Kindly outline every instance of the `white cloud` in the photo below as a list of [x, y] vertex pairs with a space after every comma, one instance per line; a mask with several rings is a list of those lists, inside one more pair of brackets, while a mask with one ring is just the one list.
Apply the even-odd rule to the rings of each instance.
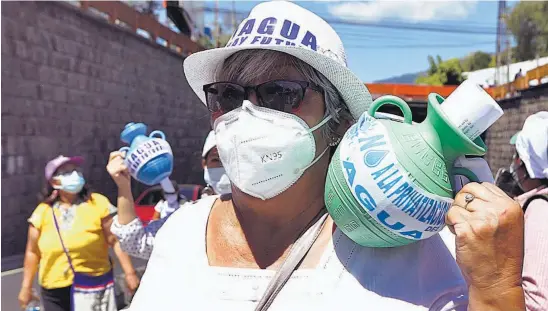
[[330, 6], [329, 10], [331, 14], [342, 19], [349, 19], [374, 22], [389, 19], [399, 19], [414, 22], [418, 22], [440, 20], [456, 20], [466, 18], [476, 7], [477, 1], [416, 1], [412, 0], [402, 1], [383, 1], [375, 0], [367, 2], [348, 2]]

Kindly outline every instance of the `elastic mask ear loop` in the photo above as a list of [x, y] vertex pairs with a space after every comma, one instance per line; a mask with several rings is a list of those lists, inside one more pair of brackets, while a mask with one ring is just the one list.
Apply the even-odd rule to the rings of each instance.
[[333, 118], [331, 117], [333, 116], [329, 115], [326, 117], [319, 123], [315, 126], [311, 128], [310, 127], [309, 133], [311, 133], [313, 132], [324, 125]]
[[[332, 119], [332, 115], [327, 114], [327, 112], [326, 111], [326, 115], [324, 119], [319, 123], [315, 126], [311, 128], [310, 127], [309, 133], [311, 133], [313, 132], [324, 125], [329, 121]], [[342, 108], [338, 108], [336, 111], [337, 114], [341, 109]]]
[[302, 169], [301, 170], [301, 171], [305, 171], [306, 170], [313, 165], [322, 158], [327, 151], [330, 147], [331, 146], [327, 146], [318, 157], [317, 157], [308, 165]]
[[[322, 158], [327, 151], [331, 146], [328, 145], [322, 152], [319, 156], [314, 159], [311, 163], [302, 169], [300, 170], [303, 171], [304, 171], [313, 165]], [[314, 132], [316, 130], [327, 123], [327, 122], [333, 118], [331, 117], [333, 116], [329, 115], [327, 117], [323, 119], [320, 123], [310, 129], [309, 132], [310, 133]], [[341, 110], [339, 109], [338, 109], [337, 112]]]

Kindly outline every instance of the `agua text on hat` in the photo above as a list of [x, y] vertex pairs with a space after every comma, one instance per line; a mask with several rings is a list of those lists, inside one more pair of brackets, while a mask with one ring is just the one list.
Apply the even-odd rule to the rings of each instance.
[[248, 45], [276, 45], [295, 46], [306, 47], [317, 52], [317, 42], [316, 35], [309, 31], [302, 29], [301, 25], [287, 19], [279, 20], [275, 17], [268, 17], [261, 19], [252, 18], [245, 21], [238, 30], [234, 34], [225, 47]]

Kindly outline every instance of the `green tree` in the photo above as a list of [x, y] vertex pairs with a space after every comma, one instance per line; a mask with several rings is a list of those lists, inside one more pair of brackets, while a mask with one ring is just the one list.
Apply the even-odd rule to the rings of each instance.
[[480, 51], [476, 51], [465, 57], [461, 62], [462, 69], [467, 72], [488, 68], [491, 62], [493, 57], [488, 53]]
[[517, 45], [514, 53], [516, 61], [523, 61], [532, 59], [536, 57], [537, 53], [541, 56], [548, 56], [548, 2], [544, 1], [521, 1], [513, 7], [511, 12], [506, 19], [507, 26], [513, 35]]
[[449, 59], [444, 61], [438, 56], [436, 57], [437, 63], [432, 56], [428, 56], [428, 60], [430, 65], [429, 69], [427, 71], [426, 75], [420, 76], [416, 79], [415, 83], [419, 84], [423, 84], [436, 86], [451, 85], [458, 85], [464, 81], [462, 74], [463, 70], [459, 59], [455, 58]]
[[219, 37], [219, 43], [220, 47], [222, 47], [226, 46], [226, 45], [230, 39], [232, 35], [230, 34], [221, 34]]
[[210, 49], [215, 48], [215, 46], [213, 42], [206, 36], [200, 36], [198, 40], [197, 39], [197, 43], [206, 49]]
[[[503, 50], [500, 54], [501, 61], [501, 65], [507, 65], [508, 61], [508, 50]], [[510, 49], [511, 53], [511, 63], [518, 62], [519, 60], [516, 55], [517, 54], [516, 49], [517, 51], [517, 47], [513, 47]], [[490, 62], [488, 68], [492, 68], [496, 67], [496, 58], [497, 57], [493, 56]]]
[[[216, 48], [216, 38], [210, 39], [209, 37], [205, 36], [201, 36], [197, 41], [200, 45], [206, 49], [209, 49]], [[224, 47], [228, 42], [232, 35], [228, 34], [221, 34], [219, 37], [219, 45], [220, 47]]]
[[427, 70], [428, 75], [434, 75], [437, 71], [438, 64], [439, 63], [441, 62], [439, 59], [437, 64], [436, 62], [432, 56], [430, 54], [428, 57], [429, 67], [428, 72]]

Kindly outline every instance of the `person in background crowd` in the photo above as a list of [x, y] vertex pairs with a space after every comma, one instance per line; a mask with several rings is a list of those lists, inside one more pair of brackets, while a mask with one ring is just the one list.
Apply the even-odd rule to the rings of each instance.
[[158, 202], [154, 208], [154, 212], [152, 220], [157, 220], [165, 218], [172, 214], [176, 210], [181, 206], [185, 204], [189, 200], [185, 196], [179, 193], [180, 190], [178, 185], [176, 182], [172, 182], [175, 192], [171, 193], [166, 193], [162, 188], [161, 192], [164, 199]]
[[525, 122], [522, 130], [514, 135], [510, 142], [516, 149], [510, 169], [511, 174], [521, 192], [516, 198], [525, 211], [532, 202], [531, 198], [536, 198], [537, 195], [544, 195], [548, 194], [548, 111], [542, 111], [528, 117]]
[[[347, 68], [343, 44], [335, 30], [320, 17], [292, 2], [272, 1], [257, 4], [235, 32], [226, 47], [194, 53], [184, 60], [184, 70], [188, 83], [210, 111], [220, 157], [232, 184], [232, 196], [211, 196], [197, 201], [192, 208], [181, 209], [171, 215], [158, 234], [141, 285], [130, 306], [130, 311], [171, 310], [182, 304], [202, 310], [332, 310], [347, 306], [369, 310], [524, 310], [521, 278], [523, 247], [523, 216], [519, 205], [492, 184], [468, 183], [457, 195], [445, 221], [456, 236], [458, 267], [439, 235], [406, 246], [390, 248], [369, 248], [358, 245], [340, 231], [326, 212], [324, 204], [325, 181], [330, 159], [343, 134], [371, 106], [371, 96], [363, 82]], [[125, 226], [135, 218], [121, 213], [122, 208], [131, 212], [133, 202], [127, 181], [116, 181], [119, 186], [118, 222]], [[177, 286], [165, 286], [166, 277], [177, 280]], [[115, 153], [110, 162], [120, 162]]]
[[[172, 209], [158, 220], [151, 222], [145, 227], [136, 215], [133, 206], [133, 200], [129, 206], [126, 198], [122, 195], [131, 195], [130, 180], [127, 169], [119, 152], [113, 152], [110, 157], [107, 169], [118, 186], [119, 200], [122, 204], [118, 214], [114, 219], [111, 229], [120, 241], [122, 249], [134, 256], [146, 259], [149, 258], [154, 246], [154, 240], [157, 233], [169, 216], [178, 208], [179, 204], [177, 204], [177, 208]], [[231, 187], [230, 182], [220, 162], [215, 140], [214, 132], [212, 130], [208, 135], [203, 146], [202, 157], [202, 164], [204, 168], [204, 179], [207, 185], [207, 192], [202, 192], [202, 197], [206, 197], [212, 195], [228, 195], [231, 191]], [[120, 220], [125, 221], [123, 226]], [[190, 204], [193, 202], [188, 202], [184, 204]]]
[[[535, 311], [548, 310], [548, 265], [545, 260], [548, 256], [548, 111], [543, 111], [532, 115], [527, 118], [521, 131], [515, 134], [510, 142], [516, 149], [509, 171], [510, 178], [506, 180], [512, 185], [505, 187], [517, 195], [514, 199], [519, 202], [525, 213], [525, 249], [523, 273], [523, 285], [525, 292], [525, 300], [528, 311]], [[502, 178], [497, 181], [501, 182]]]
[[[19, 299], [22, 309], [28, 304], [32, 297], [32, 287], [34, 276], [38, 270], [41, 289], [41, 301], [46, 311], [71, 311], [71, 304], [75, 303], [76, 311], [95, 311], [116, 310], [114, 291], [112, 287], [113, 277], [112, 266], [107, 247], [112, 246], [125, 273], [127, 285], [130, 291], [134, 292], [140, 283], [129, 256], [122, 251], [117, 240], [110, 232], [110, 227], [116, 208], [102, 195], [91, 191], [82, 174], [81, 165], [85, 159], [81, 157], [71, 157], [59, 156], [46, 164], [44, 178], [48, 181], [41, 195], [42, 201], [36, 208], [29, 219], [28, 237], [24, 262], [24, 274]], [[93, 285], [88, 301], [83, 304], [73, 299], [71, 287], [77, 286], [74, 271], [80, 277], [87, 276], [88, 286]]]
[[202, 197], [215, 194], [222, 195], [231, 193], [231, 183], [220, 160], [216, 143], [214, 131], [210, 131], [203, 146], [202, 157], [202, 165], [204, 169], [204, 179], [206, 186], [202, 193]]
[[[216, 145], [214, 132], [210, 131], [204, 143], [202, 154], [202, 164], [204, 171], [204, 180], [207, 186], [202, 190], [201, 197], [205, 197], [210, 195], [223, 194], [227, 194], [231, 192], [231, 185], [220, 160], [219, 159], [218, 151]], [[179, 190], [178, 185], [174, 182], [175, 193], [169, 194], [165, 194], [162, 189], [163, 199], [155, 207], [155, 212], [153, 216], [153, 220], [156, 220], [164, 218], [168, 216], [189, 200], [182, 196], [178, 196]]]
[[522, 69], [520, 68], [518, 72], [515, 74], [514, 81], [523, 76]]

